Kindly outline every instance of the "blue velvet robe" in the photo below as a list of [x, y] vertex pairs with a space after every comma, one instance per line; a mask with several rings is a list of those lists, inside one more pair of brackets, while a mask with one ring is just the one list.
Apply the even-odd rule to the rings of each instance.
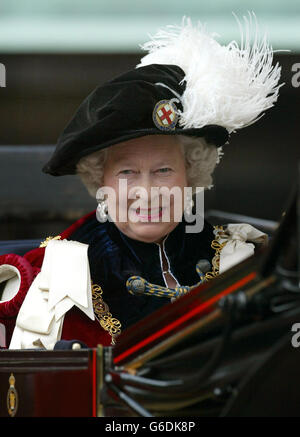
[[[103, 291], [103, 299], [109, 307], [110, 313], [122, 323], [122, 331], [162, 306], [170, 302], [169, 298], [144, 295], [136, 296], [129, 293], [126, 287], [126, 281], [131, 276], [138, 275], [154, 284], [165, 286], [159, 253], [159, 246], [155, 243], [147, 243], [132, 239], [121, 232], [114, 223], [108, 220], [101, 224], [94, 215], [72, 234], [70, 239], [89, 244], [88, 254], [92, 281], [96, 284], [100, 285]], [[212, 225], [205, 221], [203, 230], [198, 233], [185, 233], [186, 223], [183, 219], [167, 237], [165, 241], [165, 251], [170, 264], [170, 269], [180, 285], [192, 286], [200, 280], [195, 268], [197, 263], [201, 259], [207, 259], [211, 264], [215, 251], [210, 247], [214, 237]]]

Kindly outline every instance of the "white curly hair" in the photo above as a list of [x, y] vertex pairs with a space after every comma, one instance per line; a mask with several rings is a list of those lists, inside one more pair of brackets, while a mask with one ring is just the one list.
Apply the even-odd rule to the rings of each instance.
[[[206, 142], [205, 138], [176, 135], [176, 137], [184, 156], [188, 186], [192, 188], [193, 194], [197, 193], [197, 187], [203, 187], [209, 189], [213, 187], [212, 182], [212, 174], [222, 155], [223, 155], [222, 148]], [[103, 149], [90, 154], [80, 159], [77, 165], [77, 173], [86, 187], [90, 195], [95, 198], [97, 190], [103, 185], [103, 178], [104, 168], [108, 153], [108, 149]]]

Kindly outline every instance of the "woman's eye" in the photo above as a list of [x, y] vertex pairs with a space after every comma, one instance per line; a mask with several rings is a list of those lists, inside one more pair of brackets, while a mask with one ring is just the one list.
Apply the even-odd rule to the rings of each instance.
[[133, 173], [133, 170], [127, 169], [120, 171], [119, 174], [129, 174]]
[[167, 168], [162, 168], [157, 171], [161, 173], [166, 173], [170, 171], [171, 171], [171, 169], [166, 167]]

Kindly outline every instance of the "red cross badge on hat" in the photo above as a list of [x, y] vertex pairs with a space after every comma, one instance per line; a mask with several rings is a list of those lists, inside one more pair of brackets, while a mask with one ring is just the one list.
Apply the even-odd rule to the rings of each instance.
[[175, 104], [169, 100], [161, 100], [156, 104], [154, 108], [152, 117], [154, 123], [158, 129], [166, 131], [167, 130], [171, 130], [175, 129], [178, 119], [177, 109]]

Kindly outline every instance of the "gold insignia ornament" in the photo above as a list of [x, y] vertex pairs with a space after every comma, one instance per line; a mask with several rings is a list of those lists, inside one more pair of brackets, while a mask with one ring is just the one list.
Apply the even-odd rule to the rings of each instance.
[[55, 237], [51, 236], [47, 237], [44, 241], [40, 243], [40, 248], [47, 247], [47, 246], [49, 242], [49, 241], [54, 240], [60, 240], [61, 238], [61, 236], [59, 235], [57, 236], [53, 236]]
[[13, 417], [16, 415], [18, 407], [18, 395], [17, 391], [15, 387], [15, 378], [12, 372], [9, 378], [9, 384], [10, 386], [8, 390], [7, 397], [7, 406], [8, 412], [11, 417]]
[[153, 112], [152, 118], [155, 125], [159, 130], [166, 131], [174, 130], [176, 126], [179, 117], [177, 108], [174, 102], [170, 100], [160, 100], [155, 106]]

